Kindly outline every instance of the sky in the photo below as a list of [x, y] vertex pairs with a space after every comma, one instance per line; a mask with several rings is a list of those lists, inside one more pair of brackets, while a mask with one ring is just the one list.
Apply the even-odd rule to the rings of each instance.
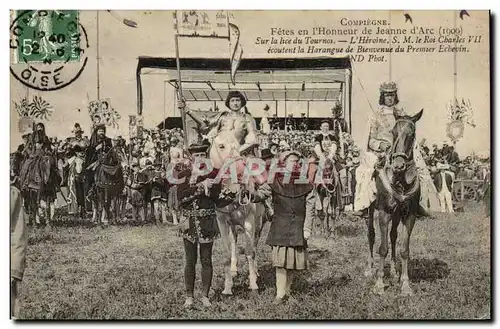
[[[365, 145], [367, 136], [367, 120], [378, 101], [380, 83], [391, 79], [398, 84], [401, 104], [408, 113], [415, 113], [424, 108], [424, 114], [417, 127], [418, 139], [426, 138], [429, 144], [435, 142], [439, 144], [446, 140], [446, 125], [448, 121], [447, 105], [454, 96], [453, 71], [453, 54], [449, 52], [428, 54], [393, 54], [390, 61], [378, 63], [361, 62], [353, 64], [352, 109], [353, 137], [358, 144]], [[128, 115], [136, 115], [136, 69], [138, 56], [175, 57], [172, 11], [115, 11], [118, 14], [138, 22], [138, 28], [130, 28], [122, 24], [106, 11], [100, 11], [99, 17], [100, 87], [101, 98], [109, 98], [114, 108], [121, 113], [120, 130], [111, 134], [128, 134]], [[404, 21], [403, 12], [373, 11], [232, 11], [232, 23], [237, 24], [241, 32], [240, 42], [246, 58], [268, 58], [267, 47], [254, 44], [257, 37], [269, 37], [271, 28], [294, 29], [309, 29], [316, 27], [339, 28], [341, 19], [390, 19], [393, 28], [418, 26], [437, 29], [441, 26], [452, 27], [457, 11], [411, 11], [413, 25]], [[482, 35], [484, 42], [471, 45], [469, 53], [457, 53], [457, 96], [469, 99], [474, 109], [475, 128], [466, 125], [463, 139], [458, 142], [457, 150], [462, 157], [470, 153], [490, 154], [490, 87], [489, 64], [489, 17], [487, 11], [470, 11], [470, 16], [456, 22], [462, 27], [465, 35]], [[87, 112], [87, 103], [97, 97], [97, 67], [96, 63], [97, 41], [97, 11], [80, 11], [80, 21], [89, 36], [88, 63], [80, 77], [70, 85], [58, 91], [42, 92], [27, 89], [10, 75], [11, 89], [11, 103], [25, 96], [40, 95], [55, 108], [52, 117], [46, 124], [49, 136], [68, 137], [75, 122], [79, 122], [89, 135], [90, 118]], [[146, 128], [159, 124], [165, 116], [179, 115], [174, 103], [174, 92], [172, 88], [164, 90], [164, 75], [144, 75], [143, 80], [144, 102], [144, 121]], [[181, 38], [179, 43], [180, 57], [190, 57], [229, 58], [229, 49], [227, 41], [206, 39]], [[11, 151], [16, 148], [21, 139], [18, 130], [18, 116], [11, 104]], [[248, 103], [248, 109], [257, 111], [264, 105]], [[301, 112], [297, 104], [289, 103], [289, 111]], [[285, 54], [280, 57], [311, 56], [307, 55]]]

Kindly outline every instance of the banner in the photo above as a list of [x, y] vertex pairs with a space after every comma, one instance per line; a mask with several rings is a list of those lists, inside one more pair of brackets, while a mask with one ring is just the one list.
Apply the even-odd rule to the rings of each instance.
[[174, 30], [176, 30], [179, 36], [189, 36], [196, 37], [194, 36], [210, 37], [229, 38], [228, 19], [227, 13], [225, 11], [193, 10], [179, 10], [174, 12]]
[[230, 51], [231, 59], [230, 57], [231, 73], [231, 80], [234, 86], [235, 84], [235, 75], [243, 54], [243, 50], [239, 42], [240, 36], [240, 32], [239, 28], [235, 25], [230, 23], [229, 25], [230, 29]]
[[89, 113], [92, 122], [94, 126], [101, 124], [103, 124], [108, 127], [119, 128], [118, 121], [121, 117], [117, 111], [112, 108], [110, 99], [104, 99], [100, 100], [89, 102], [88, 109]]

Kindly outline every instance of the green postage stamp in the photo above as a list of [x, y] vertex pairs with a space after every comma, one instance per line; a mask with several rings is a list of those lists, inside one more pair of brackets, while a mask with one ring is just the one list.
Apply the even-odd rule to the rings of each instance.
[[12, 32], [16, 38], [11, 39], [11, 48], [15, 47], [14, 60], [17, 63], [29, 63], [40, 62], [44, 63], [61, 62], [65, 63], [79, 61], [80, 59], [80, 51], [79, 14], [77, 10], [26, 10], [15, 12], [15, 19], [12, 28]]

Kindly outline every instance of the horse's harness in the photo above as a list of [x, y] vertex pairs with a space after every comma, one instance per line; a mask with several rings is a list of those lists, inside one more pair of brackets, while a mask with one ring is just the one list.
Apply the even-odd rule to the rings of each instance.
[[[403, 135], [401, 132], [405, 130], [409, 126], [413, 126], [415, 129], [415, 123], [408, 119], [398, 119], [397, 122], [407, 122], [401, 129], [396, 139], [392, 145], [391, 150], [386, 155], [385, 164], [383, 167], [377, 168], [378, 175], [381, 181], [383, 186], [390, 195], [395, 198], [398, 202], [402, 203], [408, 200], [417, 192], [420, 187], [420, 184], [418, 176], [418, 171], [410, 187], [407, 191], [400, 191], [390, 179], [387, 174], [386, 169], [391, 169], [392, 161], [398, 157], [402, 157], [405, 161], [405, 172], [411, 167], [415, 165], [413, 159], [405, 152], [396, 152], [396, 148]], [[416, 138], [414, 138], [411, 146], [408, 150], [412, 151], [415, 144]]]

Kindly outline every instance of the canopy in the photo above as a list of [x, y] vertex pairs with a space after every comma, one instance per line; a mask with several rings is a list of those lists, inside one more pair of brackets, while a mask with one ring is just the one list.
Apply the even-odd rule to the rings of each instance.
[[[257, 58], [241, 59], [236, 76], [237, 85], [232, 85], [231, 80], [229, 59], [213, 58], [181, 58], [180, 62], [183, 96], [189, 101], [224, 101], [230, 90], [239, 90], [251, 101], [341, 101], [346, 119], [351, 127], [351, 63], [348, 57], [323, 57], [319, 58], [273, 58], [261, 59]], [[176, 88], [178, 87], [178, 78], [176, 58], [147, 57], [142, 55], [139, 59], [136, 73], [137, 83], [137, 113], [142, 116], [143, 99], [141, 79], [141, 75], [164, 75], [166, 81]]]

